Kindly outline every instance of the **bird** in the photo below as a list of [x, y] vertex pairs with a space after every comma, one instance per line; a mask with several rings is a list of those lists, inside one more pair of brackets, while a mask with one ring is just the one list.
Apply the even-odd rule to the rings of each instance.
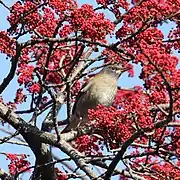
[[66, 133], [72, 130], [76, 130], [84, 125], [88, 122], [88, 109], [96, 109], [97, 105], [101, 104], [107, 107], [111, 106], [117, 94], [118, 80], [122, 73], [129, 70], [121, 65], [116, 64], [112, 64], [106, 66], [98, 73], [87, 81], [81, 89], [78, 95], [77, 95], [75, 103], [72, 110], [72, 114], [69, 120], [69, 122], [67, 126], [63, 129], [61, 133]]

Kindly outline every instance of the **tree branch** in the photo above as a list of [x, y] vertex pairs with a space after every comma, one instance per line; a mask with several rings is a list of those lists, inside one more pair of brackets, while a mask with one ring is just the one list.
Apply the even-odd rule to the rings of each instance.
[[13, 180], [15, 179], [6, 172], [0, 168], [0, 178], [3, 180]]
[[130, 144], [132, 144], [134, 141], [136, 139], [145, 133], [141, 130], [135, 133], [122, 145], [121, 149], [110, 164], [107, 171], [105, 176], [104, 179], [105, 180], [109, 180], [114, 170], [119, 162], [123, 157], [123, 156]]
[[16, 42], [16, 55], [13, 57], [12, 57], [11, 61], [12, 65], [11, 63], [11, 68], [9, 72], [9, 73], [5, 79], [4, 77], [4, 79], [0, 86], [0, 94], [2, 93], [11, 81], [12, 80], [14, 76], [16, 71], [17, 65], [21, 50], [21, 46], [17, 43], [19, 42]]
[[[92, 179], [93, 178], [97, 178], [96, 174], [95, 174], [89, 166], [85, 163], [84, 159], [81, 155], [77, 150], [73, 148], [64, 140], [66, 135], [62, 136], [59, 142], [58, 143], [57, 138], [55, 135], [45, 132], [41, 131], [35, 127], [27, 123], [21, 118], [16, 114], [13, 112], [6, 106], [1, 103], [0, 104], [0, 117], [3, 119], [16, 129], [18, 129], [19, 132], [27, 142], [34, 153], [36, 157], [38, 157], [40, 149], [41, 149], [42, 143], [49, 144], [58, 148], [71, 157], [77, 165], [81, 169]], [[52, 176], [51, 168], [47, 167], [46, 172], [42, 172], [42, 179], [45, 180], [49, 180], [54, 179]]]

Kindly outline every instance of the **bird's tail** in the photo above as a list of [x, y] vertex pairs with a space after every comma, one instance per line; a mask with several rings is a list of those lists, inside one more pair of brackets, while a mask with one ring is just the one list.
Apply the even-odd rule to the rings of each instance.
[[68, 125], [63, 129], [61, 133], [66, 133], [72, 130], [75, 130], [80, 122], [80, 119], [78, 118], [74, 115], [73, 114], [69, 121]]

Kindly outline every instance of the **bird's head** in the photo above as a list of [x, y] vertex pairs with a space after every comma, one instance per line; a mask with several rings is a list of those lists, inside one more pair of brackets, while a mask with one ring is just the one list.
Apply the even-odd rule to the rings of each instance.
[[102, 72], [104, 73], [113, 74], [111, 75], [118, 77], [116, 78], [120, 77], [121, 74], [126, 71], [130, 69], [127, 67], [123, 67], [122, 65], [118, 64], [112, 64], [114, 65], [109, 65], [103, 68]]

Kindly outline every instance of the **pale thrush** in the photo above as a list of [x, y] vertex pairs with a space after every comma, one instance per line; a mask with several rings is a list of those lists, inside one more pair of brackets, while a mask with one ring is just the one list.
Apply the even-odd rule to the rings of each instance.
[[113, 102], [117, 92], [118, 80], [120, 76], [123, 72], [127, 70], [127, 68], [125, 68], [120, 65], [115, 64], [117, 65], [109, 65], [105, 67], [98, 73], [87, 82], [81, 90], [79, 94], [76, 99], [72, 112], [72, 115], [69, 121], [69, 123], [62, 132], [63, 133], [69, 132], [70, 130], [74, 130], [88, 122], [88, 109], [95, 109], [98, 104], [101, 104], [107, 107], [111, 106]]

